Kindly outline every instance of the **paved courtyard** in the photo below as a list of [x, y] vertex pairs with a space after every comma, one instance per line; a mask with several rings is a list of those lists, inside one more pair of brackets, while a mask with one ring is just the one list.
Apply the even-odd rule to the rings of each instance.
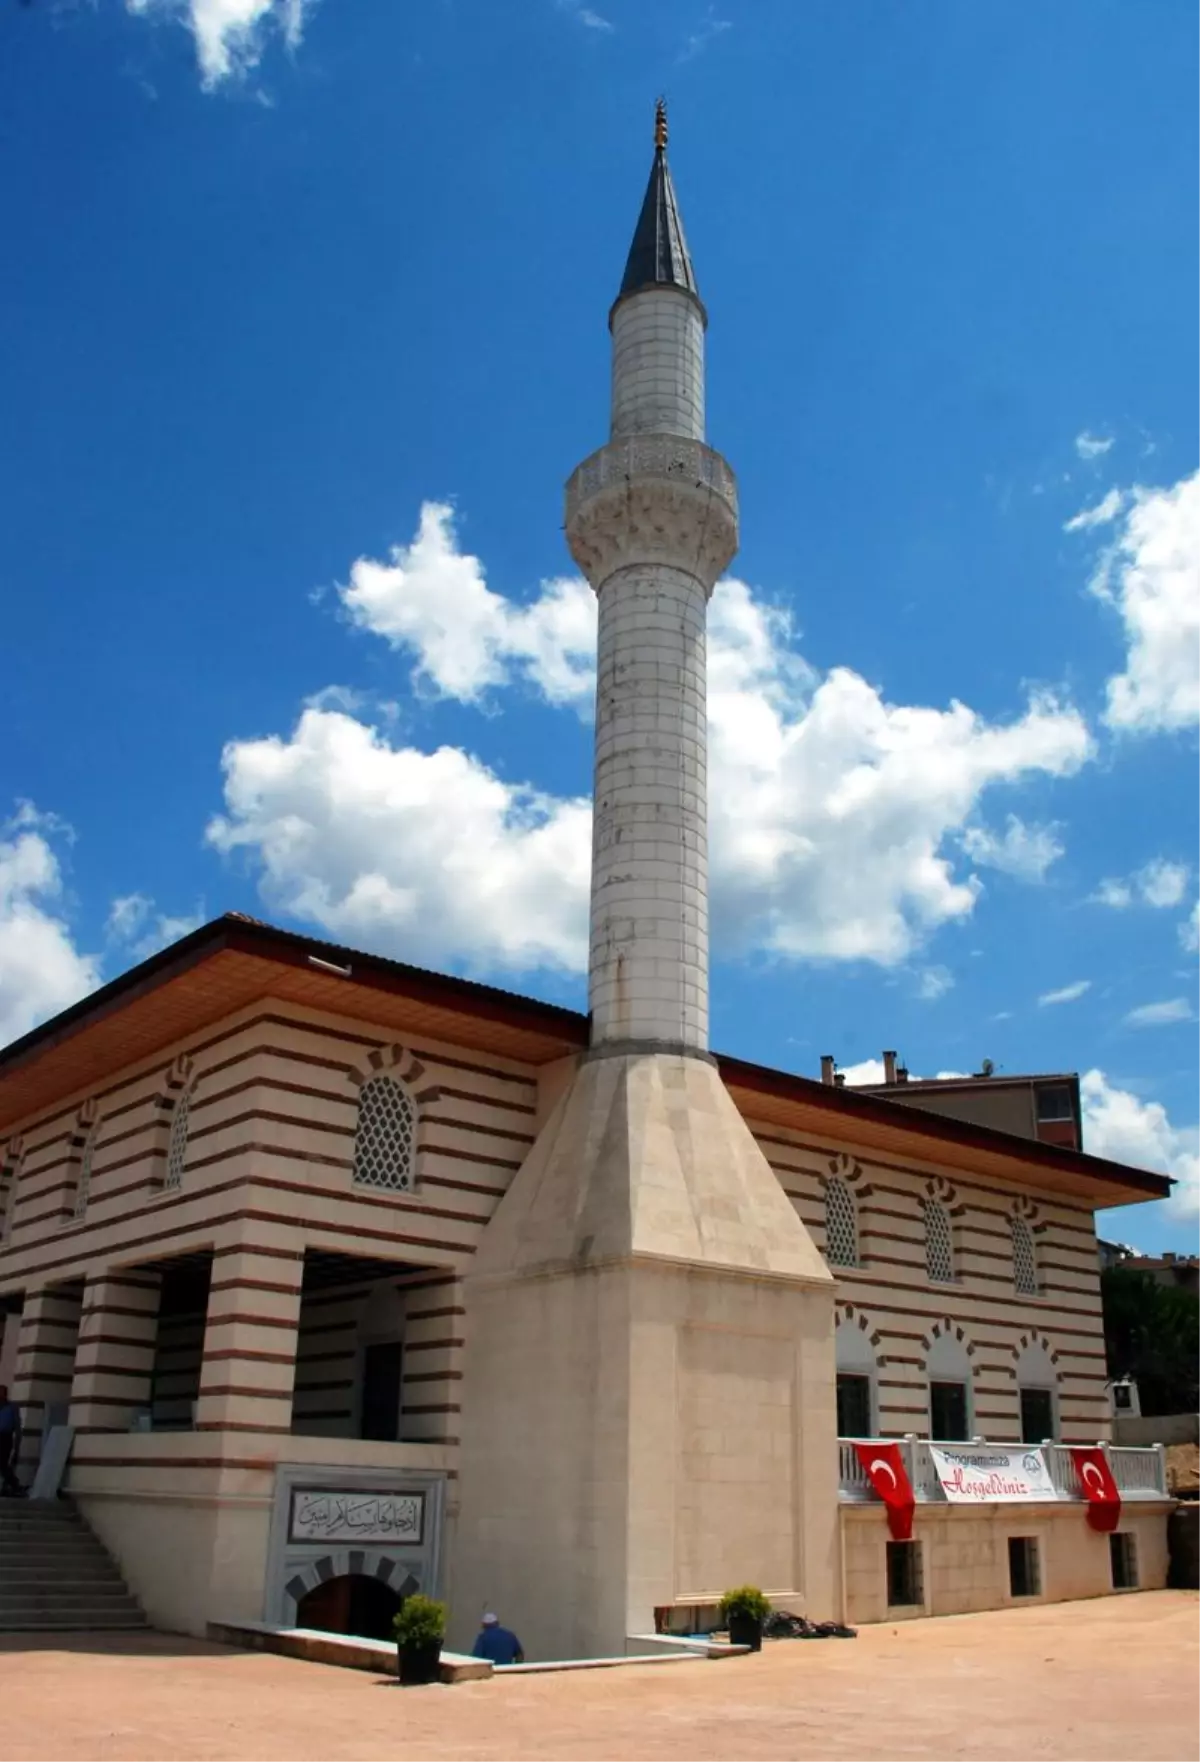
[[159, 1636], [44, 1644], [0, 1637], [0, 1757], [111, 1762], [360, 1758], [530, 1758], [833, 1759], [994, 1758], [1191, 1762], [1197, 1755], [1197, 1599], [1188, 1593], [1164, 1592], [863, 1629], [856, 1641], [777, 1642], [755, 1658], [531, 1676], [405, 1691], [374, 1676]]

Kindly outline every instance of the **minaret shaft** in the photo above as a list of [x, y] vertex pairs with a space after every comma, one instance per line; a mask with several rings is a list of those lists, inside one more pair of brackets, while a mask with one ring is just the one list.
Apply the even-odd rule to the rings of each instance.
[[[737, 547], [736, 489], [726, 462], [695, 438], [641, 434], [613, 440], [578, 469], [567, 488], [567, 532], [574, 556], [599, 594], [599, 618], [589, 988], [593, 1046], [626, 1044], [705, 1052], [708, 1040], [706, 607], [715, 580]], [[636, 296], [647, 301], [681, 297], [657, 292]]]
[[589, 990], [594, 1043], [646, 1040], [703, 1049], [708, 1042], [708, 1007], [705, 585], [683, 567], [645, 563], [616, 570], [602, 585], [599, 620]]
[[[593, 1044], [706, 1052], [708, 1042], [706, 609], [713, 584], [737, 548], [736, 488], [728, 465], [704, 443], [704, 324], [665, 162], [658, 154], [626, 275], [634, 287], [619, 298], [612, 315], [613, 388], [611, 442], [577, 469], [567, 488], [567, 541], [599, 597], [589, 989]], [[658, 273], [686, 276], [686, 282], [637, 279]]]

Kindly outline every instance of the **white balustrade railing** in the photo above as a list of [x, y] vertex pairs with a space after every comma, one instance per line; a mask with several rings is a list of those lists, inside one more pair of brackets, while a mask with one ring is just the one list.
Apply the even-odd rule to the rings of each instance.
[[1162, 1498], [1166, 1493], [1165, 1451], [1161, 1445], [1147, 1447], [1107, 1446], [1106, 1451], [1110, 1469], [1122, 1498]]
[[[1122, 1500], [1161, 1499], [1167, 1496], [1164, 1450], [1161, 1446], [1129, 1447], [1101, 1445]], [[942, 1502], [946, 1497], [933, 1464], [928, 1442], [911, 1435], [901, 1438], [856, 1441], [899, 1444], [916, 1500], [923, 1503]], [[1083, 1500], [1084, 1495], [1070, 1447], [1059, 1443], [1023, 1446], [1024, 1451], [1042, 1458], [1058, 1500]], [[848, 1502], [878, 1500], [854, 1446], [856, 1440], [838, 1438], [840, 1497]], [[934, 1441], [948, 1450], [979, 1449], [1012, 1450], [1012, 1442], [996, 1445], [978, 1438], [970, 1441]]]

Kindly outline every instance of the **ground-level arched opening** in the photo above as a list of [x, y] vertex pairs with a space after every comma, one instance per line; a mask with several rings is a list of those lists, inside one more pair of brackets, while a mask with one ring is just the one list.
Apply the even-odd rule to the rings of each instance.
[[350, 1573], [325, 1580], [307, 1592], [298, 1602], [295, 1626], [371, 1639], [390, 1640], [393, 1636], [392, 1621], [403, 1601], [397, 1591], [379, 1578], [359, 1573]]

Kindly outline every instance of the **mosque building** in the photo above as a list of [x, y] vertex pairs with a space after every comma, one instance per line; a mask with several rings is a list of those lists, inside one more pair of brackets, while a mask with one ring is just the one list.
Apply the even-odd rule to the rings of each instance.
[[1044, 1135], [1020, 1137], [961, 1117], [716, 1055], [709, 1049], [705, 624], [709, 595], [739, 543], [735, 474], [704, 437], [706, 312], [681, 224], [660, 107], [649, 183], [613, 308], [610, 439], [567, 480], [566, 538], [599, 603], [588, 1015], [326, 943], [231, 913], [196, 930], [0, 1053], [0, 1371], [26, 1415], [26, 1467], [56, 1440], [71, 1498], [156, 1626], [202, 1633], [209, 1622], [260, 1621], [384, 1635], [398, 1600], [416, 1587], [449, 1600], [452, 1644], [465, 1643], [485, 1606], [500, 1606], [534, 1658], [606, 1657], [703, 1620], [726, 1588], [751, 1581], [798, 1614], [859, 1622], [1053, 1600], [1165, 1583], [1167, 1499], [1160, 1452], [1111, 1448], [1094, 1214], [1168, 1193], [1170, 1182]]

